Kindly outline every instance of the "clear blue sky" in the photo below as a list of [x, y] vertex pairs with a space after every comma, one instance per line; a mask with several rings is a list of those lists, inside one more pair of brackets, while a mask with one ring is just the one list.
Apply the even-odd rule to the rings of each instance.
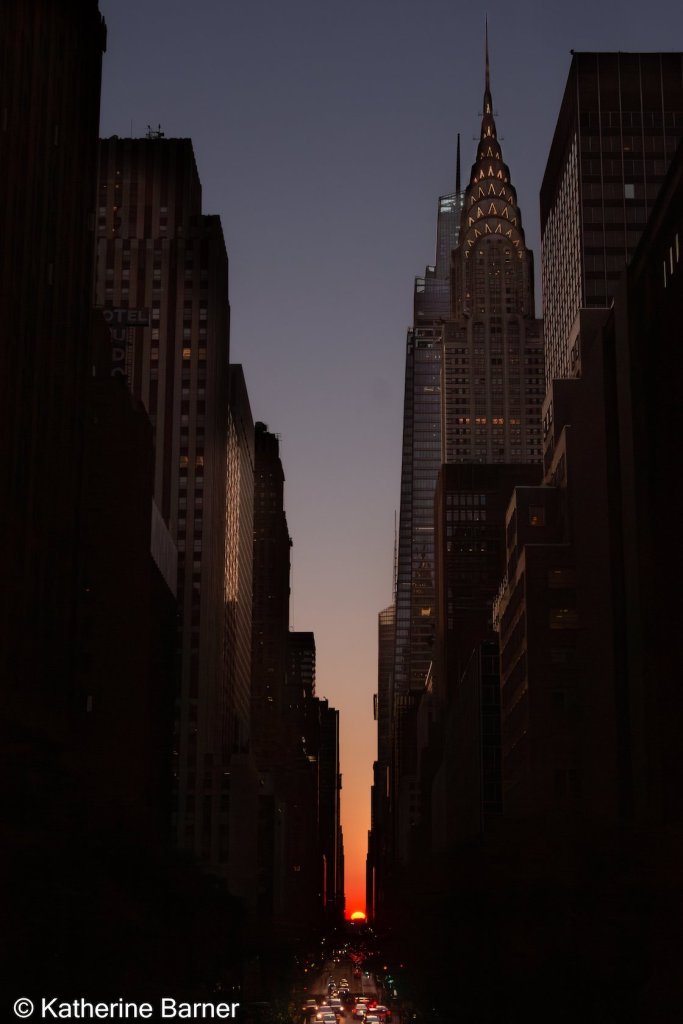
[[376, 687], [376, 616], [390, 602], [394, 513], [399, 497], [405, 335], [411, 319], [413, 279], [434, 259], [436, 199], [454, 186], [456, 133], [461, 131], [464, 174], [474, 158], [483, 89], [484, 12], [489, 15], [492, 91], [504, 156], [518, 192], [527, 238], [539, 266], [538, 192], [570, 61], [570, 50], [683, 50], [683, 4], [671, 2], [489, 2], [486, 8], [449, 0], [99, 0], [109, 28], [102, 97], [102, 134], [138, 135], [159, 122], [167, 136], [193, 138], [207, 213], [220, 213], [231, 262], [232, 361], [243, 363], [254, 415], [282, 437], [287, 512], [293, 541], [292, 625], [315, 633], [318, 647], [318, 692], [342, 710], [343, 815], [350, 901], [362, 905], [371, 766], [377, 750], [371, 699]]

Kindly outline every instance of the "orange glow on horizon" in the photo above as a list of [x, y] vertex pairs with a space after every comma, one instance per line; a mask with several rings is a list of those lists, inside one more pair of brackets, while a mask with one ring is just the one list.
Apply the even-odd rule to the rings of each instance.
[[350, 917], [350, 921], [366, 921], [366, 914], [362, 911], [358, 910], [353, 912]]

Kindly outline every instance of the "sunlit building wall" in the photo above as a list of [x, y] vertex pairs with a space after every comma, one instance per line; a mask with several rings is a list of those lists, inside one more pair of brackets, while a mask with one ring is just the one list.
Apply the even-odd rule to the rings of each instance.
[[253, 563], [254, 441], [254, 428], [242, 366], [231, 365], [229, 371], [229, 413], [227, 451], [226, 497], [225, 594], [225, 619], [224, 652], [225, 663], [224, 698], [226, 709], [222, 717], [225, 729], [224, 744], [227, 757], [231, 751], [246, 751], [248, 747], [250, 725], [252, 620], [251, 616]]
[[679, 53], [600, 53], [576, 52], [573, 57], [541, 189], [542, 282], [546, 346], [546, 380], [571, 376], [580, 353], [569, 341], [571, 328], [580, 307], [608, 307], [615, 294], [620, 274], [638, 244], [683, 131], [683, 55]]

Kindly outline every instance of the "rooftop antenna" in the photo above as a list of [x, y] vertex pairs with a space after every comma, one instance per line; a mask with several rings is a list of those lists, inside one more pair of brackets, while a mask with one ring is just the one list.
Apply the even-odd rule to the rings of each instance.
[[396, 600], [397, 584], [397, 554], [398, 550], [397, 539], [397, 514], [395, 509], [394, 512], [394, 544], [393, 561], [392, 600]]
[[485, 90], [490, 92], [490, 71], [489, 58], [488, 35], [488, 17], [486, 14], [485, 23]]
[[145, 137], [148, 139], [160, 139], [164, 137], [164, 133], [161, 129], [161, 125], [159, 123], [156, 129], [153, 129], [148, 123], [147, 127], [147, 131]]
[[456, 193], [459, 193], [461, 190], [461, 172], [460, 149], [460, 132], [457, 135], [457, 145], [456, 168]]

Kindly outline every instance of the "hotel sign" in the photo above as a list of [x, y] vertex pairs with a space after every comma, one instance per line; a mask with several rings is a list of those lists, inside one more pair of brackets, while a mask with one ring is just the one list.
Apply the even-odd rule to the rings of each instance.
[[102, 310], [103, 319], [108, 329], [111, 346], [111, 376], [120, 376], [127, 377], [127, 364], [129, 337], [129, 329], [149, 326], [149, 313], [148, 309], [110, 308]]

